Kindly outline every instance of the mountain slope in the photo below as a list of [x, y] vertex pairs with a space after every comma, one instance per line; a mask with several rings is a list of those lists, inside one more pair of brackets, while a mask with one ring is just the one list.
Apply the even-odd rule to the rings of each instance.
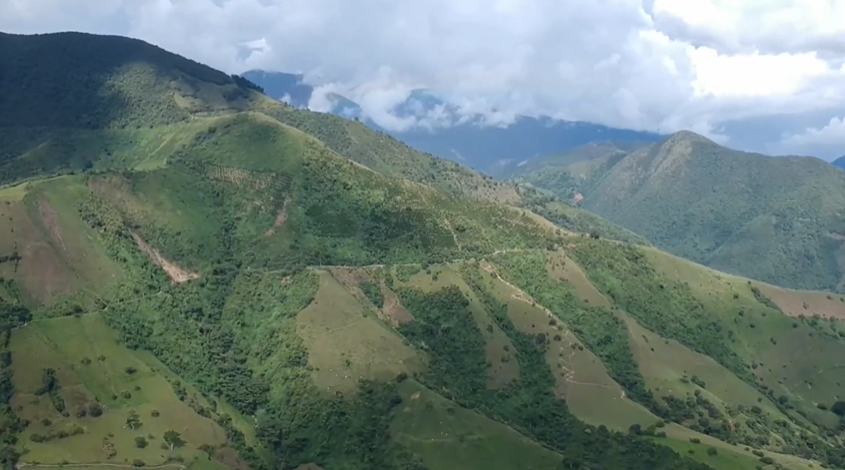
[[[424, 372], [418, 379], [465, 406], [508, 424], [555, 450], [609, 466], [640, 459], [647, 468], [695, 468], [667, 449], [619, 434], [591, 434], [553, 394], [551, 370], [528, 363], [521, 370], [527, 381], [511, 385], [513, 400], [494, 405], [503, 399], [486, 386], [482, 330], [460, 313], [466, 302], [458, 289], [424, 291], [403, 283], [412, 266], [396, 265], [394, 295], [417, 321], [393, 329], [324, 270], [334, 265], [371, 265], [378, 270], [385, 263], [427, 263], [436, 259], [486, 256], [500, 248], [521, 249], [546, 244], [554, 232], [514, 209], [466, 200], [451, 206], [452, 197], [422, 186], [381, 175], [333, 154], [314, 139], [260, 115], [242, 114], [212, 118], [213, 124], [167, 160], [165, 167], [142, 172], [104, 173], [64, 177], [64, 200], [76, 206], [76, 214], [63, 214], [85, 224], [81, 227], [119, 269], [108, 284], [77, 290], [61, 301], [36, 309], [36, 319], [83, 311], [100, 312], [127, 347], [149, 350], [184, 379], [196, 384], [202, 393], [257, 417], [261, 442], [278, 458], [294, 465], [316, 461], [325, 468], [360, 468], [361, 462], [373, 462], [381, 468], [401, 468], [417, 461], [398, 440], [373, 439], [387, 434], [397, 401], [393, 376]], [[56, 222], [39, 212], [35, 216], [47, 231], [42, 235], [57, 258], [68, 263], [67, 245], [61, 244], [75, 225]], [[543, 400], [556, 417], [542, 426], [532, 416], [546, 411], [517, 411], [515, 399]], [[540, 360], [530, 338], [508, 334], [527, 362]], [[17, 205], [40, 200], [40, 193], [55, 183], [35, 181]], [[432, 337], [429, 325], [458, 320], [449, 336]], [[530, 457], [550, 468], [564, 457], [546, 458], [537, 446]], [[450, 335], [469, 336], [460, 360], [451, 348], [456, 343]], [[262, 466], [258, 451], [241, 446], [251, 465]], [[38, 298], [41, 286], [29, 284], [23, 297]], [[513, 432], [504, 443], [515, 446], [526, 439]], [[588, 449], [610, 446], [615, 450], [596, 455]], [[412, 427], [403, 433], [413, 436], [425, 430]], [[54, 450], [77, 441], [51, 443]], [[313, 422], [330, 422], [318, 432]], [[31, 263], [25, 251], [18, 265]], [[16, 271], [10, 266], [9, 278], [16, 283]], [[459, 316], [426, 319], [426, 315]]]
[[[516, 121], [505, 127], [488, 125], [481, 115], [466, 115], [458, 107], [446, 103], [424, 90], [414, 90], [405, 101], [397, 105], [391, 112], [399, 118], [417, 121], [449, 121], [449, 125], [432, 129], [415, 127], [402, 131], [392, 131], [384, 129], [362, 115], [360, 106], [344, 97], [336, 95], [330, 97], [334, 106], [331, 112], [349, 118], [360, 118], [367, 126], [390, 135], [418, 149], [446, 159], [455, 161], [481, 171], [496, 172], [503, 166], [511, 167], [524, 160], [567, 150], [590, 142], [609, 140], [654, 142], [661, 137], [657, 134], [614, 128], [585, 122], [561, 121], [545, 117], [536, 118], [518, 115]], [[310, 86], [303, 84], [301, 75], [254, 70], [243, 73], [244, 77], [262, 86], [270, 97], [277, 99], [288, 99], [297, 107], [306, 107], [314, 91]]]
[[836, 159], [831, 162], [834, 166], [845, 169], [845, 156]]
[[845, 229], [845, 173], [831, 171], [825, 162], [812, 158], [784, 157], [774, 158], [730, 150], [692, 133], [682, 132], [656, 145], [633, 152], [614, 165], [585, 196], [583, 207], [646, 237], [658, 246], [680, 256], [726, 271], [789, 287], [819, 289], [842, 289], [844, 271], [841, 235]]
[[574, 204], [580, 203], [584, 193], [589, 193], [601, 180], [610, 169], [630, 152], [649, 145], [641, 142], [607, 142], [590, 143], [562, 153], [543, 157], [524, 162], [517, 166], [503, 168], [496, 176], [502, 179], [509, 179], [519, 184], [526, 185], [543, 190]]
[[[564, 231], [532, 212], [483, 197], [458, 196], [456, 189], [434, 187], [361, 165], [330, 147], [337, 117], [293, 111], [242, 85], [250, 110], [224, 109], [137, 129], [17, 127], [42, 141], [32, 149], [3, 160], [7, 185], [0, 190], [0, 258], [0, 350], [0, 389], [3, 442], [0, 459], [5, 468], [51, 465], [101, 467], [149, 465], [217, 469], [431, 470], [509, 468], [561, 469], [750, 470], [762, 465], [798, 470], [843, 464], [839, 370], [845, 346], [840, 322], [795, 316], [797, 309], [845, 319], [845, 302], [831, 295], [786, 290], [721, 274], [650, 248]], [[358, 148], [358, 158], [387, 161], [387, 155]], [[34, 154], [43, 166], [22, 164]], [[88, 413], [99, 402], [102, 419]]]
[[[149, 169], [163, 165], [167, 154], [182, 146], [195, 130], [208, 124], [197, 117], [251, 110], [260, 112], [317, 137], [335, 152], [378, 171], [442, 189], [453, 195], [513, 204], [539, 211], [566, 229], [595, 232], [607, 237], [647, 243], [643, 238], [594, 216], [526, 190], [518, 191], [514, 185], [499, 182], [450, 161], [422, 154], [388, 136], [373, 131], [359, 123], [324, 114], [296, 110], [259, 93], [261, 88], [239, 77], [233, 77], [135, 40], [74, 33], [34, 36], [0, 35], [0, 45], [4, 45], [1, 59], [7, 65], [0, 79], [3, 109], [22, 109], [21, 119], [0, 123], [0, 136], [5, 144], [0, 151], [0, 184], [40, 174], [60, 174], [88, 169]], [[31, 64], [31, 58], [50, 53], [61, 46], [61, 55], [51, 64]], [[72, 74], [64, 74], [65, 70], [77, 69], [91, 51], [96, 52], [97, 60]], [[50, 81], [52, 76], [63, 76], [62, 80]], [[51, 116], [41, 122], [37, 117], [41, 115]]]

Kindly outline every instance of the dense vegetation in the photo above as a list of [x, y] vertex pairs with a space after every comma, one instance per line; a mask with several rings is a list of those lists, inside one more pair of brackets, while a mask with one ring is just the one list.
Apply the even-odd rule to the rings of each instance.
[[[13, 358], [8, 346], [13, 329], [22, 325], [31, 320], [31, 312], [17, 301], [11, 301], [0, 298], [0, 419], [2, 423], [0, 427], [0, 468], [7, 470], [15, 469], [19, 456], [19, 451], [16, 447], [19, 432], [23, 429], [24, 425], [18, 418], [10, 402], [15, 393], [15, 389], [12, 379], [10, 368]], [[15, 357], [14, 360], [21, 360], [25, 358]], [[11, 286], [11, 281], [3, 281]]]

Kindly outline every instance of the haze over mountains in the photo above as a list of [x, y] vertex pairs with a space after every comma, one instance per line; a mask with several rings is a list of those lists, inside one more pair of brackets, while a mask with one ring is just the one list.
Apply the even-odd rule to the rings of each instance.
[[[513, 167], [528, 159], [547, 155], [598, 140], [655, 141], [660, 138], [658, 134], [620, 129], [590, 123], [562, 121], [546, 117], [537, 118], [521, 116], [512, 124], [504, 126], [486, 124], [482, 115], [468, 115], [455, 106], [446, 103], [424, 90], [415, 90], [405, 101], [394, 108], [393, 115], [399, 120], [411, 117], [425, 121], [428, 115], [436, 115], [431, 128], [414, 127], [399, 131], [386, 129], [363, 115], [360, 106], [347, 98], [332, 93], [326, 97], [331, 106], [326, 111], [349, 118], [361, 118], [368, 126], [388, 134], [419, 150], [487, 172], [494, 172], [506, 167]], [[307, 107], [315, 89], [303, 82], [303, 75], [253, 70], [241, 75], [262, 87], [269, 96], [284, 100], [297, 107]]]
[[[844, 174], [815, 158], [772, 158], [725, 149], [694, 133], [680, 132], [659, 141], [604, 141], [556, 151], [494, 178], [448, 160], [432, 157], [351, 119], [294, 108], [261, 93], [257, 85], [132, 38], [72, 33], [29, 36], [0, 34], [0, 301], [0, 465], [9, 470], [50, 466], [95, 470], [148, 467], [199, 470], [764, 470], [845, 468], [845, 298], [840, 293], [787, 288], [835, 288], [839, 284]], [[722, 269], [759, 278], [723, 272], [665, 252], [663, 248]]]

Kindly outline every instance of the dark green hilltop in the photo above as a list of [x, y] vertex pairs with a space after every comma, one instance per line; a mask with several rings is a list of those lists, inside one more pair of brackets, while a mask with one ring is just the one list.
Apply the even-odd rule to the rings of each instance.
[[[838, 283], [838, 264], [819, 271], [814, 263], [836, 251], [835, 197], [795, 179], [776, 188], [761, 188], [747, 167], [732, 163], [723, 171], [719, 162], [761, 162], [684, 133], [655, 146], [604, 144], [555, 166], [556, 177], [539, 164], [504, 182], [414, 150], [357, 122], [289, 107], [262, 94], [257, 86], [135, 39], [74, 33], [30, 36], [0, 34], [0, 378], [2, 468], [261, 470], [725, 470], [845, 468], [845, 388], [840, 374], [845, 360], [845, 298], [831, 292], [788, 289], [830, 287]], [[829, 232], [790, 243], [754, 267], [740, 263], [793, 233], [810, 233], [823, 225]], [[692, 215], [675, 192], [680, 186], [702, 205]], [[706, 232], [718, 203], [725, 231]], [[691, 241], [678, 240], [672, 224], [697, 230]], [[625, 208], [661, 203], [653, 208], [626, 219]], [[716, 152], [710, 160], [688, 158], [703, 147]], [[757, 199], [736, 199], [737, 190], [755, 192]], [[799, 252], [807, 258], [803, 266], [791, 264]], [[772, 172], [796, 173], [797, 164]]]

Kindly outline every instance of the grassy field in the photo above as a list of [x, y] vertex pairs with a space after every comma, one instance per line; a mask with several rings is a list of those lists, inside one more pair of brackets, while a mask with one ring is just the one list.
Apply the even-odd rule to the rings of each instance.
[[297, 332], [303, 339], [308, 352], [309, 365], [314, 369], [312, 375], [315, 385], [331, 394], [336, 390], [354, 391], [360, 379], [381, 380], [391, 380], [402, 372], [411, 374], [424, 366], [424, 357], [413, 348], [403, 343], [403, 338], [386, 325], [379, 321], [375, 313], [364, 306], [336, 280], [327, 272], [319, 272], [320, 284], [313, 302], [296, 316]]
[[562, 456], [550, 451], [512, 429], [475, 412], [465, 409], [412, 381], [405, 381], [399, 390], [405, 404], [396, 413], [391, 426], [391, 433], [393, 437], [421, 457], [423, 463], [431, 469], [442, 470], [509, 470], [517, 468], [531, 468], [537, 470], [550, 470], [559, 468]]
[[80, 297], [79, 302], [87, 306], [83, 299], [85, 292], [108, 285], [120, 275], [120, 270], [95, 240], [93, 233], [78, 217], [75, 204], [85, 195], [86, 190], [79, 177], [66, 176], [31, 182], [17, 187], [0, 190], [0, 195], [14, 193], [8, 200], [0, 202], [0, 218], [5, 222], [0, 229], [0, 255], [7, 255], [17, 251], [21, 260], [17, 263], [0, 263], [0, 276], [15, 280], [27, 299], [34, 305], [51, 305], [60, 297], [75, 293]]
[[[13, 363], [14, 382], [18, 392], [11, 401], [19, 416], [30, 423], [21, 437], [22, 462], [47, 464], [76, 463], [132, 464], [137, 459], [153, 466], [171, 459], [181, 459], [192, 468], [213, 469], [221, 465], [209, 462], [207, 454], [197, 449], [201, 445], [216, 447], [226, 444], [226, 433], [211, 420], [200, 415], [177, 397], [172, 385], [161, 372], [161, 364], [149, 365], [148, 360], [118, 344], [114, 335], [98, 314], [35, 321], [15, 332], [11, 341], [11, 349], [14, 355], [28, 359]], [[44, 369], [53, 369], [59, 385], [56, 395], [63, 401], [64, 414], [59, 412], [50, 393], [38, 395], [36, 391], [43, 386]], [[171, 430], [180, 433], [185, 444], [171, 451], [163, 440], [164, 433]], [[62, 435], [62, 431], [71, 435], [67, 437], [57, 437], [45, 442], [36, 442], [32, 436]], [[127, 419], [134, 412], [140, 422], [133, 428], [127, 425]], [[141, 449], [136, 441], [142, 437], [148, 444]], [[101, 416], [92, 416], [94, 407], [101, 409]]]
[[[722, 319], [727, 328], [732, 322], [737, 332], [736, 349], [755, 365], [753, 372], [765, 384], [776, 391], [776, 396], [784, 395], [791, 398], [794, 404], [809, 412], [816, 413], [816, 403], [828, 404], [845, 394], [842, 382], [837, 377], [845, 365], [845, 343], [840, 335], [841, 323], [835, 320], [841, 315], [840, 305], [845, 305], [836, 294], [784, 289], [711, 270], [700, 265], [654, 250], [647, 250], [650, 259], [657, 269], [671, 278], [684, 281], [711, 312], [737, 312]], [[752, 289], [759, 289], [759, 300]]]

